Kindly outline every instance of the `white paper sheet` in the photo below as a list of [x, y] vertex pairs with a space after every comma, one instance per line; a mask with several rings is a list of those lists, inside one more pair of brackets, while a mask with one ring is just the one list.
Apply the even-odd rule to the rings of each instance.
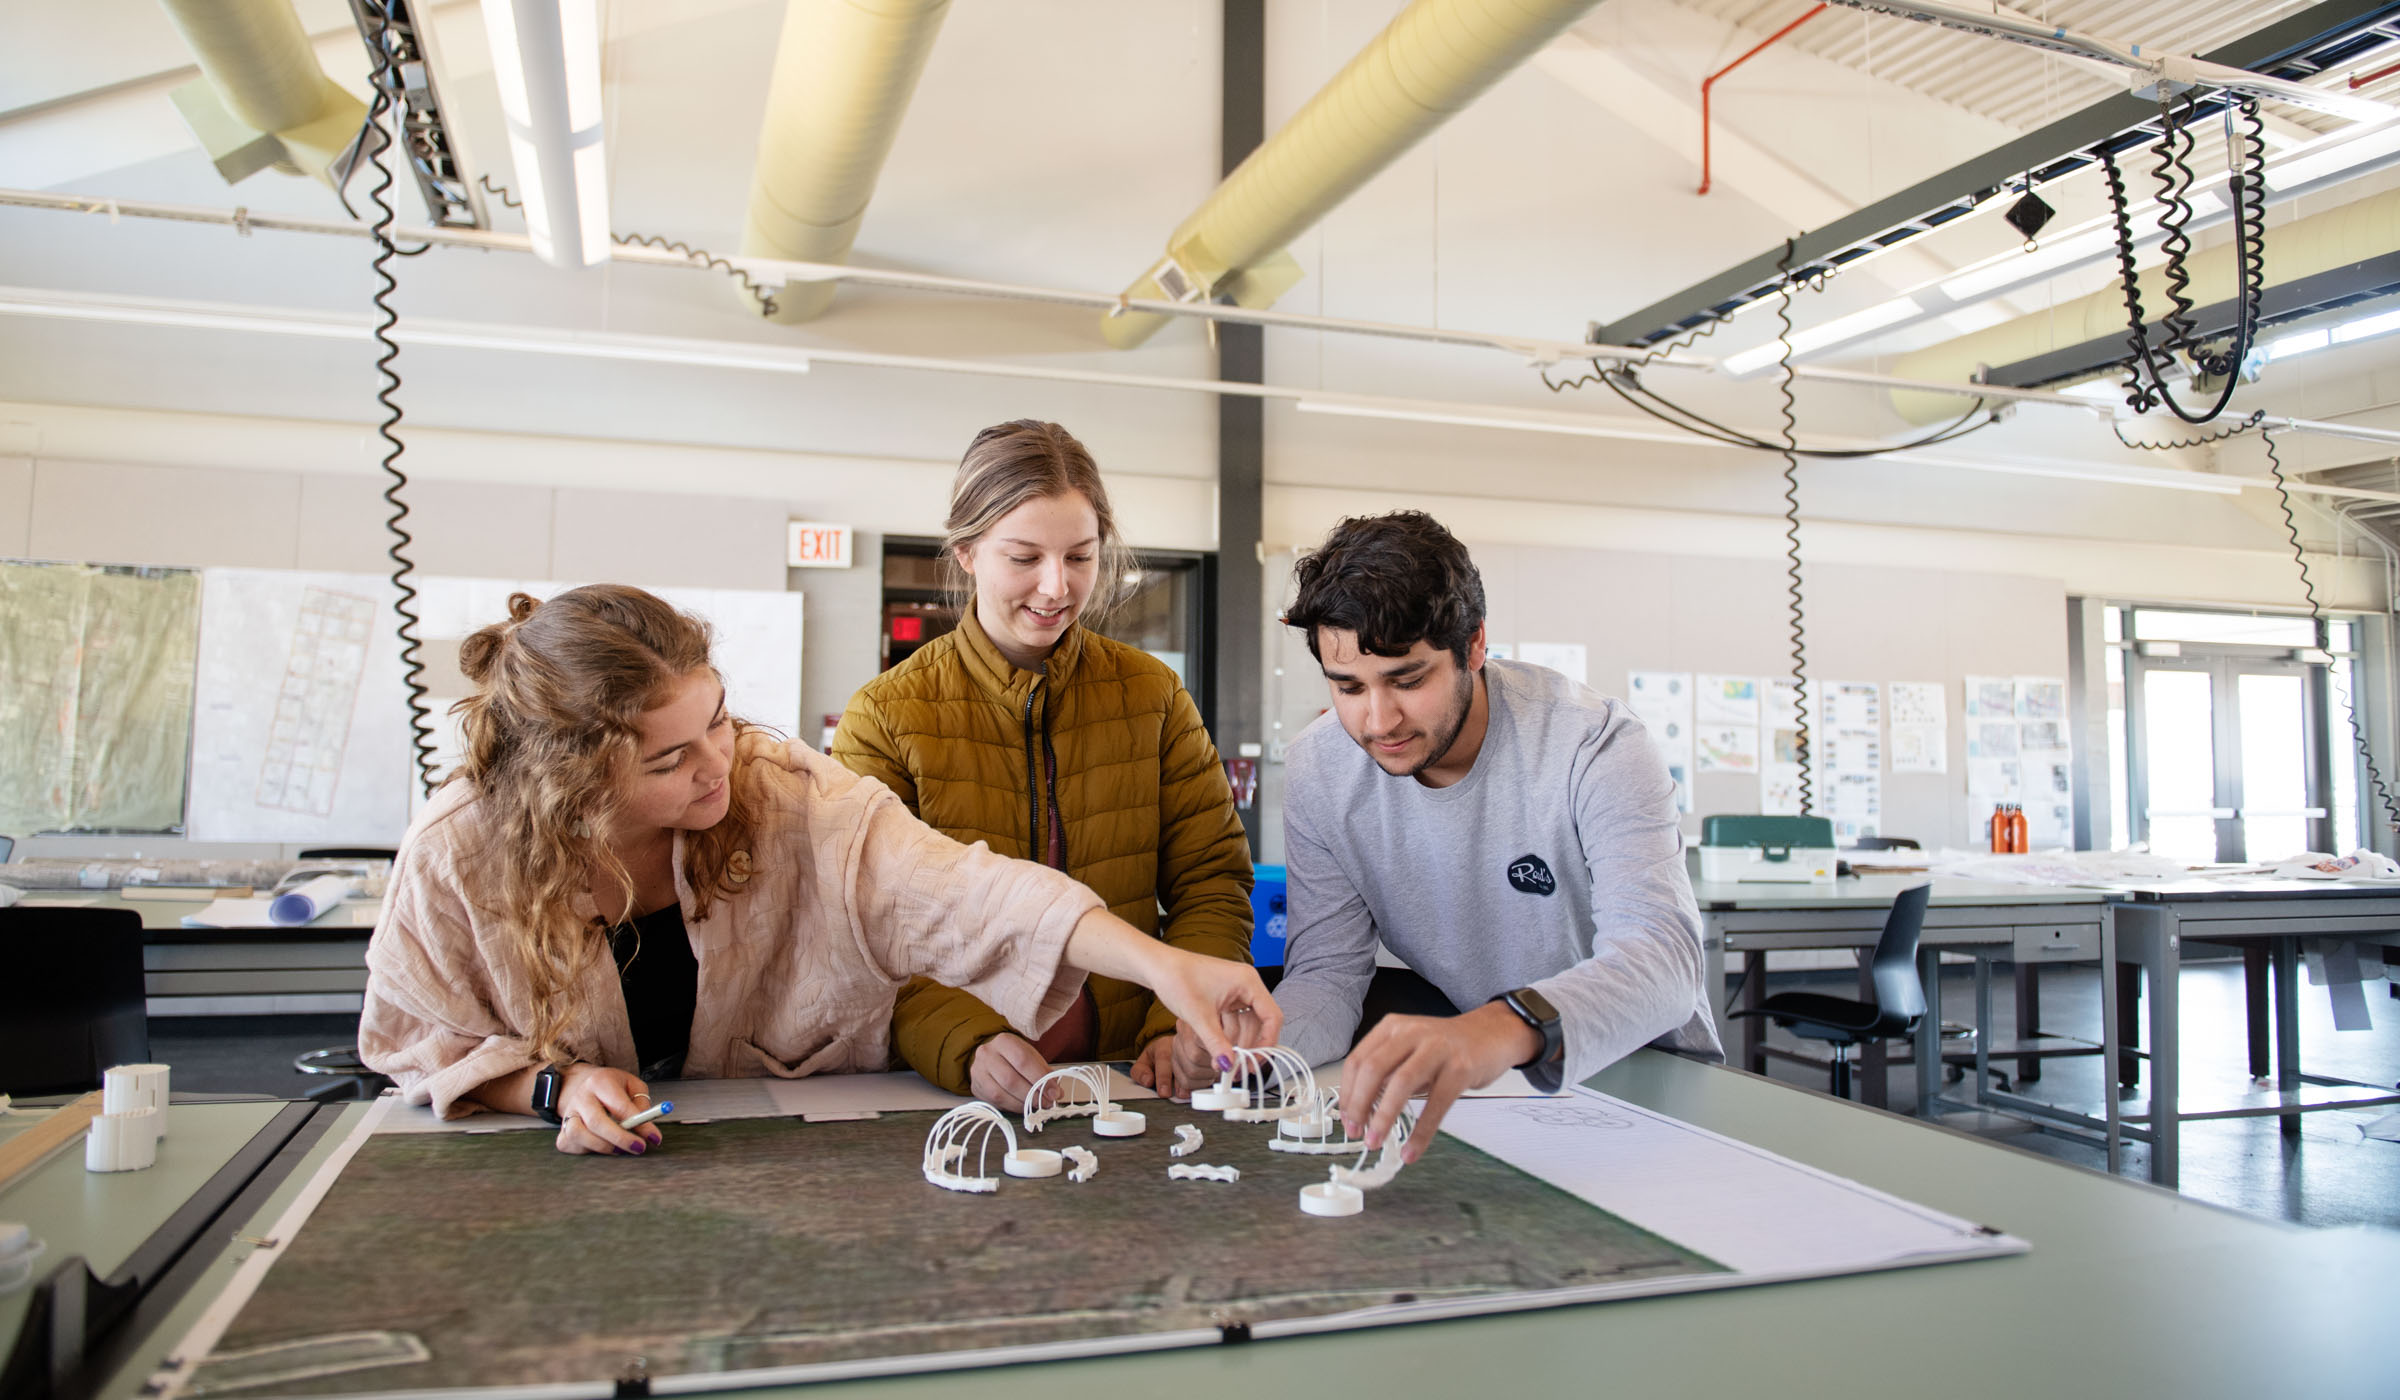
[[1965, 676], [1965, 715], [1968, 720], [1985, 719], [2014, 719], [2016, 711], [2016, 686], [2013, 677]]
[[275, 926], [268, 913], [274, 900], [269, 897], [215, 899], [196, 912], [181, 917], [182, 926], [196, 928], [270, 928]]
[[2023, 1252], [2024, 1242], [1580, 1087], [1564, 1101], [1524, 1102], [1482, 1100], [1455, 1105], [1441, 1129], [1633, 1223], [1745, 1273], [1803, 1273], [1860, 1267], [1957, 1252]]
[[1526, 664], [1540, 666], [1560, 673], [1581, 684], [1588, 684], [1588, 657], [1586, 645], [1579, 643], [1548, 643], [1527, 641], [1519, 643], [1516, 659]]
[[2021, 677], [2015, 679], [2015, 717], [2022, 721], [2063, 720], [2066, 712], [2066, 685], [2063, 679], [2043, 677]]
[[1891, 728], [1890, 770], [1895, 773], [1941, 773], [1946, 771], [1947, 751], [1946, 728], [1942, 726], [1903, 724], [1895, 722]]
[[1882, 710], [1880, 684], [1873, 682], [1835, 682], [1827, 682], [1824, 687], [1826, 727], [1840, 729], [1880, 729]]
[[1946, 725], [1947, 715], [1945, 686], [1939, 682], [1895, 682], [1890, 684], [1890, 720], [1893, 725], [1927, 725], [1939, 727]]
[[1702, 725], [1697, 736], [1697, 768], [1700, 773], [1719, 772], [1756, 773], [1760, 768], [1760, 730], [1754, 726], [1713, 726]]
[[1757, 726], [1760, 718], [1760, 685], [1755, 677], [1703, 674], [1696, 677], [1695, 692], [1697, 706], [1696, 723], [1703, 729], [1728, 726]]

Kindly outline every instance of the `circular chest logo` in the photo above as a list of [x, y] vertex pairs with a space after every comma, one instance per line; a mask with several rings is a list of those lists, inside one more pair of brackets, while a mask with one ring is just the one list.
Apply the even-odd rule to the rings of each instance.
[[1515, 858], [1507, 868], [1507, 880], [1517, 890], [1530, 894], [1547, 897], [1554, 893], [1556, 886], [1555, 878], [1551, 870], [1539, 856], [1529, 853]]

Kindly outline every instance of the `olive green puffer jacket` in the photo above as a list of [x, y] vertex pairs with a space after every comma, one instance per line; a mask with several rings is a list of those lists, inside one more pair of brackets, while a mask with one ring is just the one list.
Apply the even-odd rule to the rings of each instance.
[[[969, 609], [961, 624], [856, 692], [834, 737], [832, 755], [853, 771], [885, 782], [923, 821], [950, 836], [1014, 858], [1045, 859], [1053, 796], [1062, 821], [1064, 870], [1100, 895], [1115, 916], [1192, 952], [1247, 962], [1252, 918], [1250, 853], [1220, 759], [1190, 697], [1169, 667], [1142, 651], [1076, 626], [1069, 629], [1040, 674], [1017, 669], [996, 648]], [[950, 1092], [968, 1093], [972, 1057], [985, 1040], [1008, 1029], [1005, 1019], [970, 994], [919, 979], [902, 992], [893, 1016], [893, 1052], [913, 1069]], [[1094, 976], [1099, 1059], [1127, 1059], [1174, 1026], [1175, 1018], [1139, 986]]]

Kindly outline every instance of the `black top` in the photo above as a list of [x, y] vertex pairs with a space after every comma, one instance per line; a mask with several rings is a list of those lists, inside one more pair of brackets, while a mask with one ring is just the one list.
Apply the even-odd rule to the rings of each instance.
[[611, 949], [620, 977], [641, 1077], [646, 1080], [680, 1078], [696, 1004], [697, 966], [678, 903], [666, 907], [610, 929]]

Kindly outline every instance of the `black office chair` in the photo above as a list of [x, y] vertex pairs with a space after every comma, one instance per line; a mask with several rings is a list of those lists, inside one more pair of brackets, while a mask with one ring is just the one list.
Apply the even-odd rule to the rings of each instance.
[[9, 908], [0, 915], [0, 1053], [0, 1091], [15, 1096], [78, 1093], [100, 1087], [104, 1070], [114, 1065], [147, 1062], [150, 1056], [144, 981], [143, 932], [139, 913], [127, 909]]
[[303, 862], [321, 860], [376, 860], [391, 861], [396, 859], [396, 848], [347, 847], [305, 848], [299, 852], [297, 859]]
[[0, 835], [0, 863], [6, 863], [12, 859], [15, 837]]
[[[303, 1097], [319, 1102], [374, 1098], [392, 1081], [370, 1069], [360, 1059], [355, 1044], [310, 1049], [294, 1056], [293, 1068], [304, 1075], [328, 1077], [329, 1082], [307, 1091]], [[304, 848], [297, 857], [300, 862], [325, 861], [397, 860], [394, 848], [362, 847]]]
[[1858, 1043], [1912, 1034], [1927, 1011], [1925, 992], [1915, 962], [1930, 891], [1930, 883], [1903, 890], [1896, 899], [1873, 954], [1870, 976], [1876, 1000], [1868, 1003], [1806, 991], [1782, 992], [1767, 997], [1758, 1008], [1735, 1011], [1729, 1019], [1762, 1015], [1802, 1038], [1825, 1041], [1832, 1047], [1831, 1090], [1836, 1097], [1850, 1097], [1852, 1078], [1851, 1051]]

